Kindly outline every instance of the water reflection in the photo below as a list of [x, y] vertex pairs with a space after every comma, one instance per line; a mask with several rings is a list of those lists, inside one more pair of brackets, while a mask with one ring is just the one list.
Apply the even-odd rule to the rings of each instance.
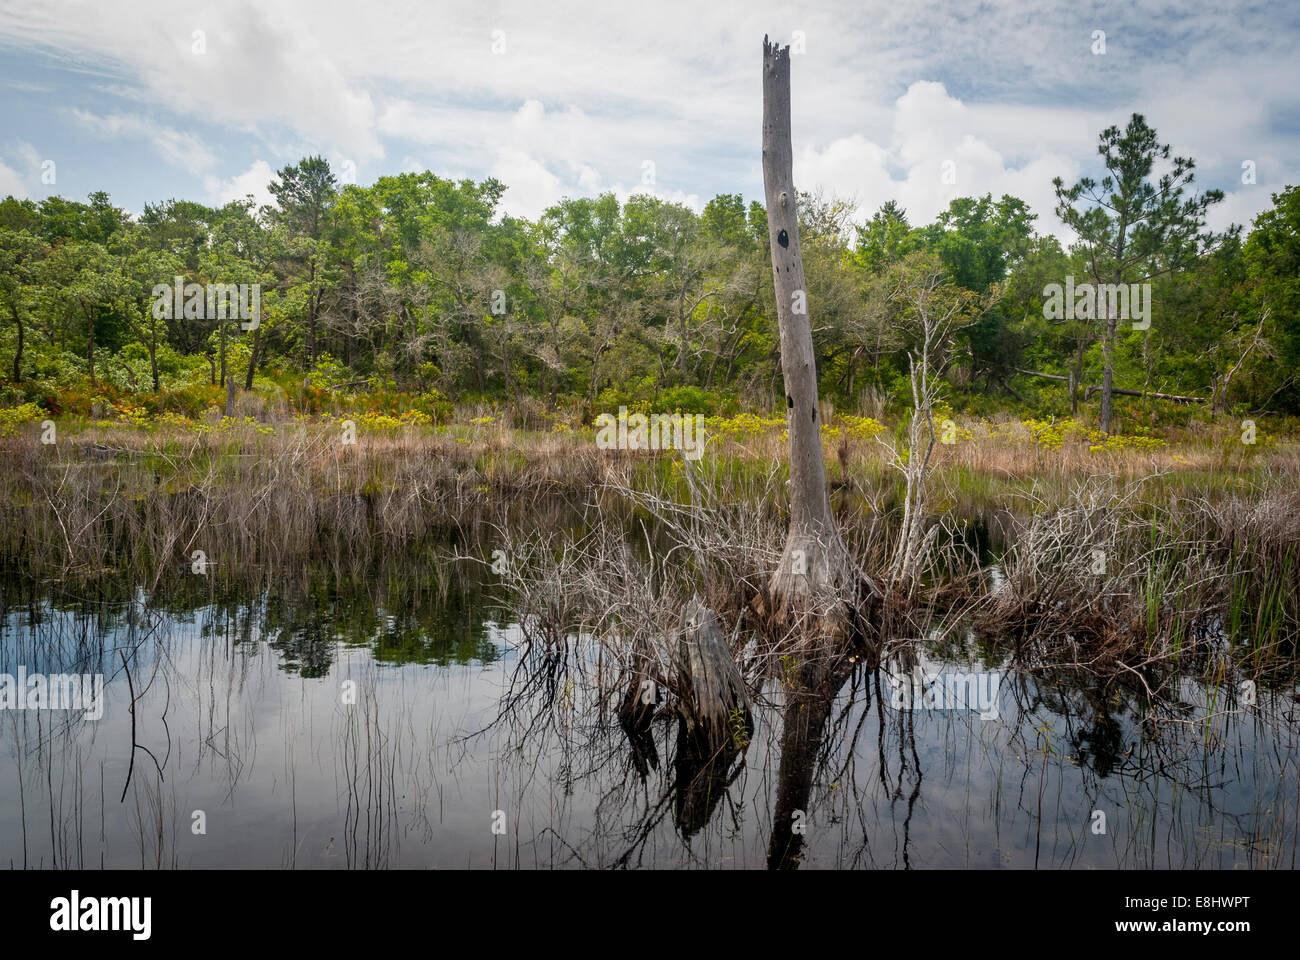
[[[753, 724], [703, 752], [661, 697], [607, 700], [593, 681], [608, 665], [555, 652], [547, 668], [521, 670], [522, 633], [479, 579], [346, 578], [302, 570], [273, 589], [225, 590], [181, 580], [151, 604], [134, 584], [82, 595], [8, 579], [0, 625], [0, 671], [104, 672], [106, 716], [99, 722], [51, 711], [0, 711], [0, 859], [15, 867], [275, 867], [308, 868], [467, 867], [1217, 868], [1291, 867], [1297, 839], [1297, 705], [1294, 685], [1261, 690], [1254, 709], [1225, 699], [1224, 688], [1182, 676], [1169, 703], [1152, 712], [1141, 688], [1063, 667], [1018, 671], [968, 636], [948, 633], [908, 662], [846, 662], [831, 670], [803, 665], [754, 692]], [[921, 702], [901, 706], [889, 680], [917, 669], [925, 676], [1004, 669], [996, 719], [970, 708]], [[135, 692], [136, 740], [148, 755], [133, 750], [128, 669]]]

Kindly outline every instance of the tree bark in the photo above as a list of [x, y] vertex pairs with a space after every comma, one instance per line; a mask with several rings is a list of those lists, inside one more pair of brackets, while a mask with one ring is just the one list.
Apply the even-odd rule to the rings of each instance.
[[24, 348], [24, 327], [17, 307], [11, 304], [12, 315], [17, 329], [17, 335], [16, 348], [13, 361], [13, 382], [18, 383], [21, 379], [21, 370]]
[[308, 368], [314, 368], [316, 361], [316, 343], [317, 305], [315, 290], [316, 271], [315, 254], [313, 253], [310, 265], [308, 296]]
[[1101, 401], [1099, 417], [1099, 427], [1102, 433], [1110, 434], [1112, 417], [1112, 398], [1115, 392], [1113, 385], [1114, 363], [1114, 349], [1117, 330], [1117, 324], [1113, 309], [1108, 311], [1103, 342], [1103, 381], [1101, 387]]
[[[790, 527], [784, 553], [770, 584], [773, 601], [781, 609], [831, 588], [842, 595], [852, 579], [852, 564], [839, 533], [829, 502], [818, 417], [818, 387], [798, 227], [797, 196], [793, 183], [790, 111], [790, 50], [764, 38], [763, 172], [779, 334], [781, 364], [786, 396], [790, 465]], [[795, 313], [796, 304], [802, 305], [802, 312]]]
[[90, 309], [87, 313], [89, 328], [88, 351], [89, 374], [92, 387], [97, 385], [95, 373], [95, 322], [94, 311]]
[[1074, 384], [1075, 380], [1073, 376], [1056, 375], [1034, 371], [1022, 368], [1012, 367], [1013, 371], [1020, 374], [1035, 377]]
[[678, 828], [688, 837], [706, 825], [734, 776], [731, 769], [735, 760], [746, 748], [754, 730], [747, 688], [719, 626], [716, 614], [694, 597], [683, 613], [679, 642], [682, 676], [680, 690], [677, 747], [675, 754], [676, 793], [675, 814]]
[[[1250, 345], [1246, 347], [1235, 365], [1221, 378], [1214, 379], [1210, 401], [1212, 413], [1220, 413], [1226, 411], [1226, 403], [1227, 393], [1231, 380], [1242, 367], [1249, 355], [1263, 340], [1264, 325], [1271, 312], [1271, 308], [1266, 308], [1257, 323], [1254, 336]], [[21, 326], [19, 343], [21, 348]]]
[[[1175, 395], [1157, 392], [1133, 390], [1118, 388], [1112, 386], [1110, 392], [1115, 395], [1146, 397], [1184, 403], [1202, 403], [1207, 402], [1207, 398], [1193, 396]], [[1081, 385], [1075, 381], [1073, 375], [1067, 376], [1056, 375], [1019, 368], [1013, 368], [1014, 371], [1023, 375], [1070, 383], [1071, 390], [1076, 391]], [[1089, 385], [1084, 388], [1085, 394], [1085, 399], [1090, 399], [1092, 394], [1105, 388], [1097, 385]]]
[[[1208, 403], [1210, 398], [1182, 395], [1175, 395], [1163, 393], [1116, 388], [1112, 386], [1111, 391], [1112, 395], [1132, 396], [1157, 399], [1180, 403]], [[1090, 399], [1093, 393], [1104, 388], [1092, 385], [1085, 388], [1085, 399]]]
[[260, 324], [254, 331], [254, 336], [245, 381], [245, 390], [252, 390], [261, 341], [260, 330]]

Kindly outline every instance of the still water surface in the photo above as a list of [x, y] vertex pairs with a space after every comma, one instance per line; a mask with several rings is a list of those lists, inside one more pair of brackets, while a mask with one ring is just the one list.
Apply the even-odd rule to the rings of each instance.
[[[640, 778], [621, 729], [578, 689], [563, 688], [550, 711], [528, 702], [496, 724], [519, 657], [522, 632], [498, 602], [480, 589], [408, 596], [333, 588], [324, 572], [294, 596], [201, 597], [144, 612], [144, 597], [91, 603], [49, 586], [9, 590], [0, 623], [0, 672], [104, 672], [106, 704], [101, 721], [52, 711], [0, 710], [0, 863], [17, 868], [546, 868], [558, 867], [765, 868], [781, 769], [779, 685], [765, 691], [773, 706], [758, 709], [749, 746], [702, 827], [685, 836], [674, 820], [673, 723], [655, 723], [659, 766]], [[1262, 690], [1255, 710], [1227, 709], [1222, 689], [1182, 680], [1179, 705], [1159, 724], [1143, 723], [1144, 709], [1112, 686], [1070, 673], [1001, 674], [995, 719], [969, 709], [903, 708], [884, 671], [856, 675], [838, 696], [802, 819], [803, 868], [1293, 868], [1296, 854], [1300, 709], [1294, 688]], [[921, 658], [924, 675], [997, 672], [975, 649], [947, 644]], [[132, 750], [131, 686], [136, 693]]]

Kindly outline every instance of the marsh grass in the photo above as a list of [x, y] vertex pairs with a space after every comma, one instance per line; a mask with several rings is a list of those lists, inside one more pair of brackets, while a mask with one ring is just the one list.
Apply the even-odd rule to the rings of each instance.
[[[65, 424], [56, 445], [42, 445], [35, 424], [18, 425], [0, 444], [7, 467], [0, 493], [0, 564], [32, 582], [53, 580], [91, 585], [98, 595], [136, 583], [151, 597], [182, 584], [262, 589], [323, 561], [340, 584], [401, 567], [455, 577], [440, 551], [450, 538], [483, 563], [500, 548], [518, 571], [545, 553], [525, 533], [532, 529], [558, 553], [596, 547], [595, 558], [545, 571], [551, 586], [566, 585], [546, 606], [558, 617], [568, 603], [588, 608], [575, 625], [584, 630], [613, 630], [610, 612], [633, 608], [593, 584], [618, 581], [674, 612], [697, 593], [735, 628], [756, 629], [742, 614], [766, 585], [786, 521], [786, 441], [781, 418], [709, 418], [705, 457], [691, 462], [670, 451], [600, 451], [589, 429], [514, 429], [504, 417], [486, 414], [445, 426], [373, 416], [356, 418], [356, 444], [344, 444], [342, 417], [265, 424], [248, 418], [207, 423]], [[1033, 644], [1099, 671], [1138, 672], [1138, 665], [1194, 658], [1205, 643], [1220, 638], [1260, 676], [1293, 659], [1300, 605], [1298, 580], [1300, 459], [1295, 445], [1265, 435], [1255, 448], [1240, 443], [1233, 424], [1195, 425], [1169, 437], [1099, 437], [1071, 422], [963, 421], [953, 444], [936, 446], [918, 594], [894, 605], [890, 631], [912, 635], [934, 617], [973, 619], [981, 633]], [[834, 506], [855, 560], [866, 571], [883, 570], [898, 534], [905, 489], [885, 442], [893, 428], [864, 418], [840, 417], [823, 428]], [[651, 546], [644, 570], [625, 569], [635, 553], [615, 547], [619, 538]], [[632, 648], [668, 625], [650, 617], [630, 635]], [[1089, 574], [1093, 549], [1107, 555], [1105, 576]], [[198, 550], [207, 560], [206, 580], [192, 579]], [[991, 589], [985, 570], [997, 562], [1002, 581]]]

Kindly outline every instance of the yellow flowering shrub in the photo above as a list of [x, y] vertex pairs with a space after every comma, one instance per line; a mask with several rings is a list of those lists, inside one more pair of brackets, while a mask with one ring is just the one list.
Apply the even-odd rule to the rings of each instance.
[[48, 418], [48, 414], [44, 409], [33, 403], [25, 403], [16, 407], [8, 408], [0, 408], [0, 436], [8, 436], [15, 433], [21, 423], [38, 422]]
[[713, 416], [705, 418], [704, 423], [707, 431], [711, 434], [728, 434], [736, 438], [744, 436], [753, 436], [771, 431], [779, 427], [784, 427], [786, 421], [784, 416], [764, 418], [751, 413], [742, 413], [732, 417]]

